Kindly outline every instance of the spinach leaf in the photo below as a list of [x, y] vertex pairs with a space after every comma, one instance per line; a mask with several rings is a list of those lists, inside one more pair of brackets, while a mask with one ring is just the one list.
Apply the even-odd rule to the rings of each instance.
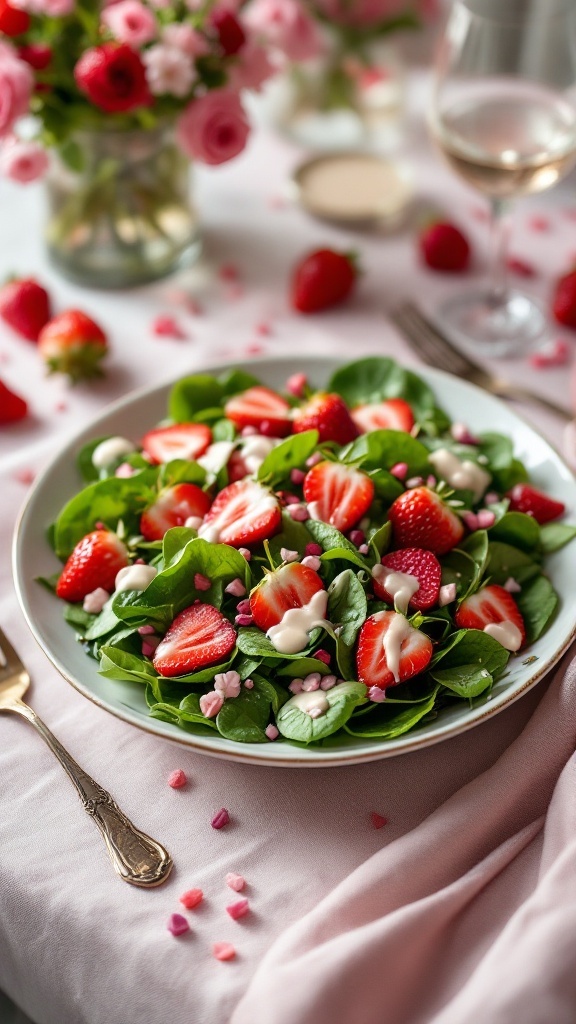
[[156, 493], [154, 487], [158, 474], [158, 468], [151, 468], [129, 478], [111, 477], [94, 482], [83, 489], [66, 504], [56, 520], [54, 532], [54, 546], [57, 556], [63, 559], [67, 558], [78, 541], [93, 529], [96, 522], [101, 521], [114, 530], [121, 519], [129, 532], [139, 533], [139, 516], [146, 506], [154, 501]]
[[303, 557], [307, 544], [311, 543], [311, 536], [307, 529], [305, 524], [293, 520], [284, 509], [282, 512], [282, 527], [281, 532], [272, 537], [269, 542], [271, 554], [274, 560], [281, 561], [281, 548], [298, 551], [299, 555]]
[[[417, 375], [403, 368], [391, 358], [368, 357], [349, 364], [336, 371], [327, 385], [327, 390], [339, 393], [350, 407], [362, 404], [379, 402], [389, 398], [402, 397], [410, 404], [418, 420], [423, 421], [430, 420], [438, 413], [433, 392]], [[449, 425], [447, 419], [443, 416], [439, 418]]]
[[390, 545], [392, 536], [392, 523], [388, 521], [381, 526], [369, 534], [369, 544], [374, 556], [375, 562], [380, 563], [382, 557], [387, 551]]
[[279, 661], [286, 659], [291, 660], [300, 659], [305, 656], [309, 656], [312, 649], [317, 642], [321, 632], [319, 628], [313, 629], [309, 635], [310, 641], [305, 651], [289, 654], [280, 654], [261, 630], [256, 627], [241, 627], [238, 632], [238, 649], [246, 655], [253, 657], [277, 659]]
[[456, 584], [456, 592], [459, 600], [467, 596], [475, 590], [480, 582], [480, 576], [478, 565], [470, 555], [455, 547], [447, 555], [442, 557], [441, 562], [442, 574], [441, 581], [442, 585]]
[[124, 651], [117, 647], [111, 646], [103, 646], [100, 652], [101, 656], [99, 674], [109, 679], [135, 681], [141, 683], [148, 683], [152, 686], [156, 681], [157, 675], [150, 661], [143, 657]]
[[399, 710], [397, 704], [387, 706], [387, 700], [380, 704], [372, 705], [371, 714], [351, 719], [344, 727], [346, 732], [355, 737], [370, 738], [393, 739], [414, 728], [434, 707], [439, 687], [438, 685], [421, 702], [406, 706]]
[[462, 698], [473, 698], [488, 689], [504, 670], [511, 655], [497, 640], [480, 630], [458, 630], [449, 639], [445, 647], [436, 652], [432, 660], [429, 672], [433, 679]]
[[227, 441], [230, 442], [235, 440], [236, 436], [236, 429], [233, 423], [229, 420], [225, 418], [221, 418], [212, 424], [212, 432], [213, 442]]
[[169, 416], [175, 423], [192, 422], [197, 414], [203, 410], [221, 406], [224, 393], [222, 385], [213, 376], [206, 374], [197, 374], [183, 378], [174, 384], [168, 399], [168, 410]]
[[307, 459], [316, 449], [318, 442], [318, 431], [310, 430], [289, 437], [280, 442], [266, 457], [258, 470], [257, 479], [276, 489], [288, 477], [292, 469], [302, 467]]
[[262, 384], [255, 376], [242, 369], [235, 369], [222, 374], [219, 378], [219, 382], [222, 388], [223, 396], [227, 398], [231, 396], [247, 390], [252, 387]]
[[346, 569], [333, 580], [328, 589], [327, 619], [335, 626], [340, 626], [339, 638], [350, 648], [354, 643], [358, 632], [365, 620], [367, 615], [367, 601], [365, 591], [356, 574], [350, 569]]
[[249, 690], [242, 688], [240, 694], [235, 698], [226, 700], [216, 718], [216, 725], [221, 735], [237, 742], [254, 743], [267, 742], [265, 730], [269, 722], [271, 711], [271, 705], [270, 694], [267, 686], [263, 686], [261, 680], [255, 679], [253, 689]]
[[342, 450], [341, 457], [345, 462], [358, 464], [364, 471], [389, 469], [399, 462], [407, 462], [409, 475], [423, 472], [428, 465], [428, 450], [422, 443], [403, 431], [384, 429], [361, 435]]
[[312, 539], [323, 548], [323, 553], [320, 557], [324, 561], [340, 558], [351, 562], [360, 568], [369, 569], [368, 562], [359, 553], [357, 548], [341, 533], [335, 527], [318, 520], [306, 520], [306, 531], [311, 535]]
[[76, 463], [83, 480], [87, 483], [93, 482], [99, 479], [101, 475], [99, 470], [95, 467], [92, 461], [92, 457], [95, 450], [102, 442], [109, 439], [112, 435], [106, 435], [90, 441], [80, 448], [76, 458]]
[[555, 590], [548, 578], [543, 575], [539, 575], [523, 585], [520, 593], [513, 595], [522, 615], [526, 629], [527, 643], [533, 643], [545, 630], [552, 620], [557, 610], [559, 599]]
[[538, 546], [540, 539], [540, 528], [538, 522], [532, 517], [519, 512], [512, 511], [504, 513], [489, 531], [490, 540], [500, 541], [511, 545], [527, 552], [534, 551]]
[[560, 549], [576, 537], [576, 526], [555, 522], [551, 522], [544, 525], [540, 528], [540, 536], [541, 548], [544, 554], [550, 554]]
[[366, 687], [361, 683], [353, 681], [340, 683], [324, 693], [329, 708], [317, 718], [313, 718], [298, 706], [300, 694], [289, 699], [282, 707], [276, 717], [276, 724], [282, 735], [289, 739], [306, 744], [319, 740], [336, 732], [350, 717], [355, 707], [366, 701]]
[[309, 674], [317, 672], [324, 676], [332, 673], [330, 667], [312, 656], [311, 656], [292, 661], [277, 669], [277, 675], [287, 677], [290, 679], [297, 678], [303, 678]]
[[486, 566], [486, 575], [492, 583], [503, 585], [510, 576], [522, 585], [540, 573], [540, 567], [535, 560], [535, 555], [530, 555], [511, 545], [496, 541], [489, 543], [488, 560]]
[[404, 491], [402, 484], [390, 473], [383, 468], [378, 470], [369, 470], [369, 475], [374, 485], [376, 498], [388, 506]]

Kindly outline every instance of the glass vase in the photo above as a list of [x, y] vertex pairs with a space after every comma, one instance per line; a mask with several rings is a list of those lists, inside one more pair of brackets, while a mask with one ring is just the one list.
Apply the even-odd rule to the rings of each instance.
[[176, 146], [171, 125], [150, 130], [83, 130], [76, 133], [63, 153], [56, 152], [47, 179], [48, 218], [45, 237], [51, 260], [65, 277], [83, 285], [106, 288], [121, 288], [141, 284], [162, 277], [195, 258], [200, 250], [198, 219], [191, 198], [189, 161]]

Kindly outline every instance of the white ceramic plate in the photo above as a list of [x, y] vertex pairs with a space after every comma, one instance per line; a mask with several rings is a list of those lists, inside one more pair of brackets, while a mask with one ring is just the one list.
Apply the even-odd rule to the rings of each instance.
[[[392, 741], [347, 738], [324, 749], [295, 747], [284, 741], [265, 744], [238, 744], [220, 737], [191, 735], [168, 723], [148, 717], [143, 687], [135, 683], [117, 682], [98, 676], [97, 665], [74, 639], [74, 630], [63, 620], [61, 604], [34, 578], [53, 574], [60, 566], [45, 540], [45, 531], [65, 502], [77, 492], [81, 483], [75, 467], [75, 454], [86, 441], [104, 435], [122, 435], [137, 440], [165, 415], [169, 384], [134, 393], [111, 406], [68, 443], [35, 482], [16, 530], [14, 546], [14, 572], [19, 599], [33, 634], [60, 673], [85, 696], [122, 719], [145, 730], [217, 757], [271, 766], [320, 767], [369, 762], [436, 743], [460, 733], [494, 715], [530, 689], [560, 657], [576, 632], [573, 607], [576, 594], [572, 557], [563, 550], [547, 559], [547, 569], [561, 597], [560, 611], [551, 627], [527, 652], [538, 660], [526, 662], [526, 658], [512, 658], [506, 678], [497, 683], [488, 702], [472, 710], [465, 703], [444, 710], [435, 721]], [[567, 522], [576, 520], [576, 479], [552, 447], [503, 403], [477, 388], [436, 370], [420, 369], [417, 373], [433, 388], [438, 401], [454, 421], [464, 421], [472, 431], [499, 430], [512, 438], [517, 455], [524, 461], [535, 484], [567, 504]], [[298, 361], [262, 359], [250, 362], [250, 370], [272, 388], [282, 388], [288, 376], [296, 370], [305, 371], [312, 384], [321, 387], [344, 360], [314, 358]], [[219, 374], [229, 368], [221, 365], [211, 370]]]

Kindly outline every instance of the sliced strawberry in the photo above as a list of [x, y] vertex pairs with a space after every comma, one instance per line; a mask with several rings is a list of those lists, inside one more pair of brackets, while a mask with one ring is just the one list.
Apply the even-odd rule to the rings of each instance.
[[524, 513], [531, 516], [541, 525], [558, 518], [565, 513], [565, 505], [561, 502], [540, 491], [526, 483], [518, 483], [506, 495], [510, 501], [510, 510]]
[[365, 433], [381, 429], [390, 429], [410, 432], [415, 422], [411, 407], [406, 401], [400, 398], [394, 398], [382, 402], [362, 405], [351, 410], [351, 416], [360, 431]]
[[446, 554], [459, 542], [464, 533], [464, 527], [460, 519], [442, 500], [436, 493], [425, 486], [408, 489], [395, 500], [389, 510], [389, 518], [392, 523], [394, 543], [396, 547], [422, 547], [438, 555]]
[[203, 454], [211, 443], [212, 435], [210, 428], [200, 423], [180, 423], [166, 427], [162, 427], [151, 430], [142, 439], [141, 446], [144, 452], [150, 459], [155, 464], [168, 462], [175, 459], [181, 459], [193, 461]]
[[261, 433], [275, 437], [283, 437], [291, 433], [290, 407], [284, 399], [271, 389], [261, 386], [255, 386], [242, 393], [234, 396], [225, 404], [225, 415], [240, 429], [247, 427], [253, 427]]
[[[395, 573], [405, 574], [416, 578], [419, 584], [418, 589], [409, 600], [409, 607], [416, 610], [425, 611], [435, 606], [438, 601], [441, 582], [441, 566], [435, 555], [429, 550], [414, 547], [401, 549], [390, 553], [384, 556], [381, 561], [383, 566]], [[375, 574], [373, 583], [374, 591], [377, 596], [388, 603], [394, 604], [394, 593], [386, 588], [386, 576], [379, 577]]]
[[125, 546], [114, 532], [102, 529], [93, 531], [85, 536], [76, 544], [63, 569], [56, 586], [56, 593], [58, 597], [71, 602], [79, 602], [89, 593], [100, 587], [110, 592], [114, 590], [116, 574], [129, 564], [128, 552]]
[[267, 488], [252, 480], [248, 479], [238, 481], [225, 487], [217, 496], [199, 531], [199, 535], [216, 542], [226, 543], [238, 547], [256, 543], [271, 537], [281, 527], [281, 508], [276, 496]]
[[364, 516], [371, 504], [374, 496], [374, 483], [365, 473], [341, 463], [324, 461], [317, 464], [307, 473], [303, 483], [304, 497], [308, 503], [314, 503], [314, 507], [310, 510], [314, 517], [332, 525], [342, 532], [349, 530]]
[[407, 619], [399, 613], [392, 611], [382, 611], [368, 617], [360, 631], [356, 659], [358, 679], [369, 687], [374, 686], [384, 689], [405, 681], [423, 671], [430, 661], [433, 649], [431, 640], [423, 633], [410, 625]]
[[319, 442], [334, 441], [340, 445], [346, 444], [358, 437], [359, 431], [351, 417], [350, 412], [340, 395], [317, 392], [302, 406], [294, 411], [294, 433], [315, 429], [319, 432]]
[[[519, 645], [507, 648], [515, 650], [524, 645], [526, 640], [526, 633], [523, 618], [512, 595], [501, 586], [493, 584], [483, 588], [465, 599], [458, 608], [455, 617], [456, 624], [460, 628], [484, 630], [491, 625], [507, 624], [519, 631]], [[507, 638], [494, 634], [497, 639], [501, 642]], [[502, 646], [509, 646], [506, 642]]]
[[184, 609], [174, 620], [154, 653], [153, 660], [154, 667], [159, 674], [166, 677], [182, 675], [212, 664], [216, 664], [226, 658], [234, 648], [236, 641], [236, 633], [230, 622], [212, 605], [199, 603]]
[[163, 490], [154, 504], [145, 510], [140, 519], [140, 531], [147, 540], [161, 540], [169, 529], [178, 526], [182, 526], [189, 517], [198, 517], [202, 520], [210, 508], [210, 497], [196, 485], [189, 483], [182, 483]]
[[250, 610], [256, 624], [265, 632], [280, 622], [285, 612], [292, 608], [300, 608], [307, 604], [317, 591], [325, 589], [321, 579], [316, 571], [298, 562], [291, 562], [265, 575], [264, 580], [250, 593]]

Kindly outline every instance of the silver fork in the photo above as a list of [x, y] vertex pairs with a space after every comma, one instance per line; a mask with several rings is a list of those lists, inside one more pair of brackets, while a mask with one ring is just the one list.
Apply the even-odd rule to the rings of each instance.
[[407, 302], [391, 313], [391, 319], [410, 342], [414, 350], [425, 363], [465, 379], [501, 398], [534, 404], [567, 420], [574, 420], [574, 413], [544, 397], [527, 389], [512, 384], [478, 365], [460, 350], [454, 347], [451, 341], [411, 302]]
[[21, 699], [30, 685], [30, 677], [16, 652], [0, 628], [0, 711], [12, 711], [27, 719], [37, 730], [58, 759], [74, 785], [85, 809], [93, 819], [103, 836], [115, 870], [125, 882], [142, 887], [151, 887], [161, 884], [168, 876], [172, 867], [172, 859], [162, 845], [137, 829], [118, 807], [109, 793], [91, 778], [76, 762], [32, 709]]

